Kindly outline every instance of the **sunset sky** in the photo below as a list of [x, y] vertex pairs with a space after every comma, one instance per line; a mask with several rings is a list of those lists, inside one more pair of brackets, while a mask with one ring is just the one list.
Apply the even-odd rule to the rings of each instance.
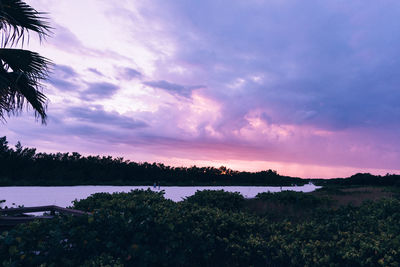
[[49, 97], [47, 126], [35, 121], [32, 110], [7, 119], [1, 130], [13, 145], [19, 140], [24, 146], [35, 147], [41, 152], [78, 152], [84, 155], [93, 154], [122, 156], [133, 161], [161, 162], [176, 166], [225, 166], [239, 170], [277, 170], [280, 174], [304, 177], [343, 177], [359, 172], [370, 172], [375, 174], [400, 173], [400, 1], [343, 0], [333, 1], [270, 0], [223, 1], [151, 0], [136, 1], [128, 0], [28, 0], [29, 4], [39, 11], [47, 11], [54, 34], [40, 44], [33, 33], [26, 48], [37, 51], [56, 63], [43, 92]]

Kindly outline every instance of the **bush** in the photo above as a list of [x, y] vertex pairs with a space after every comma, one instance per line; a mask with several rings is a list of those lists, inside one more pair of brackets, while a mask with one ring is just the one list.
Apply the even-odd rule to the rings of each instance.
[[116, 209], [124, 211], [139, 203], [142, 205], [147, 205], [151, 206], [156, 204], [173, 205], [173, 201], [164, 198], [164, 191], [154, 192], [149, 189], [145, 190], [140, 190], [136, 189], [128, 193], [97, 193], [93, 194], [87, 198], [82, 200], [73, 200], [73, 208], [91, 212], [101, 209]]
[[[366, 202], [360, 207], [346, 206], [336, 210], [318, 210], [305, 220], [294, 222], [287, 219], [275, 222], [268, 221], [265, 217], [253, 215], [239, 211], [226, 210], [190, 202], [176, 203], [164, 199], [161, 193], [139, 190], [128, 193], [111, 194], [95, 194], [87, 199], [75, 202], [75, 207], [93, 211], [92, 215], [78, 217], [60, 216], [51, 220], [37, 221], [19, 226], [0, 235], [0, 265], [5, 266], [140, 266], [333, 266], [398, 266], [400, 262], [400, 201], [396, 199]], [[294, 199], [285, 193], [272, 196], [266, 194], [266, 199], [288, 199], [288, 203], [292, 203]]]
[[0, 259], [5, 259], [3, 266], [53, 264], [57, 266], [75, 266], [84, 262], [88, 264], [118, 264], [144, 266], [155, 265], [159, 266], [206, 265], [229, 263], [233, 266], [250, 261], [256, 262], [265, 260], [265, 242], [261, 242], [261, 235], [255, 233], [257, 229], [262, 229], [262, 220], [256, 220], [252, 217], [241, 213], [226, 213], [219, 209], [194, 205], [182, 205], [163, 198], [161, 193], [140, 190], [136, 190], [129, 193], [101, 194], [95, 194], [85, 200], [75, 201], [74, 205], [85, 210], [92, 211], [93, 215], [79, 217], [61, 216], [47, 221], [36, 221], [30, 224], [22, 225], [0, 236]]
[[242, 209], [245, 201], [244, 197], [238, 192], [227, 192], [223, 190], [201, 190], [203, 191], [198, 191], [193, 195], [184, 199], [183, 203], [197, 204], [195, 205], [204, 206], [218, 208], [222, 210], [231, 211], [238, 211]]

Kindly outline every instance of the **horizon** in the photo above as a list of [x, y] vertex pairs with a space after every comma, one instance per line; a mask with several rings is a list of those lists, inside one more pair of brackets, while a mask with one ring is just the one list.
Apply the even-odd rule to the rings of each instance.
[[[295, 175], [296, 171], [293, 175], [279, 173], [276, 169], [259, 169], [256, 162], [256, 168], [252, 168], [248, 166], [241, 169], [237, 169], [233, 168], [228, 165], [220, 164], [216, 162], [212, 162], [207, 165], [207, 162], [199, 162], [200, 165], [196, 164], [189, 165], [181, 164], [182, 165], [177, 164], [173, 165], [162, 162], [133, 161], [129, 159], [124, 158], [117, 155], [97, 154], [82, 154], [77, 151], [56, 151], [48, 152], [38, 151], [33, 147], [26, 147], [22, 144], [21, 144], [23, 148], [35, 149], [35, 154], [42, 153], [53, 154], [62, 153], [62, 154], [66, 153], [70, 155], [74, 153], [78, 153], [81, 157], [110, 157], [110, 155], [113, 159], [122, 158], [125, 162], [127, 161], [139, 164], [145, 164], [143, 163], [154, 164], [161, 164], [165, 166], [176, 168], [190, 168], [194, 167], [199, 168], [208, 167], [212, 167], [217, 169], [222, 168], [226, 168], [231, 170], [235, 172], [244, 172], [255, 173], [265, 171], [272, 171], [276, 173], [281, 176], [288, 176], [293, 178], [310, 179], [325, 179], [348, 178], [357, 174], [370, 174], [378, 176], [383, 176], [383, 174], [375, 174], [367, 171], [363, 172], [354, 173], [350, 175], [346, 176], [324, 177], [307, 177]], [[7, 141], [8, 143], [8, 147], [15, 150], [15, 146], [14, 146]], [[397, 175], [394, 173], [387, 173], [384, 175]]]
[[40, 44], [33, 33], [26, 49], [38, 52], [56, 63], [43, 91], [49, 98], [47, 126], [35, 121], [31, 111], [7, 118], [2, 135], [6, 136], [11, 147], [20, 140], [24, 147], [32, 147], [41, 152], [76, 151], [83, 155], [109, 155], [137, 162], [158, 162], [172, 166], [225, 166], [233, 170], [246, 171], [276, 170], [278, 174], [306, 178], [326, 178], [347, 177], [357, 173], [386, 174], [400, 174], [399, 107], [400, 62], [396, 48], [400, 46], [400, 39], [394, 34], [399, 28], [400, 3], [395, 1], [366, 3], [362, 1], [328, 3], [293, 1], [289, 2], [275, 1], [230, 1], [228, 8], [224, 2], [206, 1], [199, 3], [188, 3], [184, 1], [121, 1], [117, 3], [89, 0], [83, 2], [71, 1], [30, 0], [26, 2], [40, 12], [46, 12], [54, 34]]

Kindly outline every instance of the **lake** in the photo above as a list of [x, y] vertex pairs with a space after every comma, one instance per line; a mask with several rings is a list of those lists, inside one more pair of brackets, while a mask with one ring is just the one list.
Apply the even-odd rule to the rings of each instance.
[[[44, 187], [38, 186], [13, 186], [9, 187], [0, 187], [0, 200], [6, 200], [1, 207], [10, 206], [23, 205], [27, 207], [31, 206], [54, 205], [65, 207], [72, 206], [71, 202], [76, 199], [80, 200], [86, 198], [92, 194], [102, 192], [114, 193], [115, 192], [128, 192], [135, 189], [150, 189], [154, 191], [159, 191], [158, 187], [155, 189], [151, 186], [53, 186]], [[180, 201], [184, 198], [192, 195], [198, 190], [223, 190], [231, 192], [238, 192], [247, 198], [254, 198], [258, 193], [265, 192], [278, 192], [286, 190], [305, 192], [310, 192], [321, 187], [311, 184], [307, 184], [303, 186], [289, 186], [279, 187], [257, 186], [167, 186], [159, 188], [165, 191], [165, 198], [175, 201]]]

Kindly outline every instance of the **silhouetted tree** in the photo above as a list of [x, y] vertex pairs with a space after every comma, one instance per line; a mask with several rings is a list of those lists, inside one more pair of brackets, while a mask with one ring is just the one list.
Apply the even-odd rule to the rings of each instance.
[[56, 184], [60, 185], [67, 184], [152, 184], [155, 180], [164, 185], [169, 184], [179, 185], [222, 184], [220, 185], [237, 184], [289, 185], [294, 183], [303, 184], [308, 181], [297, 178], [282, 176], [271, 170], [252, 173], [234, 171], [225, 167], [218, 168], [210, 167], [176, 167], [166, 166], [161, 163], [138, 163], [125, 160], [121, 157], [115, 158], [108, 156], [83, 156], [76, 152], [70, 153], [36, 153], [35, 148], [25, 148], [18, 142], [14, 148], [9, 147], [6, 137], [0, 137], [0, 185], [15, 184]]
[[34, 109], [36, 117], [41, 118], [43, 124], [46, 119], [46, 106], [47, 98], [41, 91], [41, 81], [47, 77], [49, 68], [51, 62], [47, 59], [34, 52], [22, 49], [12, 48], [19, 44], [24, 44], [25, 40], [29, 37], [29, 32], [34, 32], [38, 34], [40, 40], [48, 34], [51, 28], [48, 24], [45, 17], [43, 17], [44, 13], [38, 12], [24, 2], [19, 0], [0, 0], [0, 28], [2, 35], [2, 39], [0, 51], [0, 118], [4, 120], [4, 116], [17, 113], [28, 103]]

